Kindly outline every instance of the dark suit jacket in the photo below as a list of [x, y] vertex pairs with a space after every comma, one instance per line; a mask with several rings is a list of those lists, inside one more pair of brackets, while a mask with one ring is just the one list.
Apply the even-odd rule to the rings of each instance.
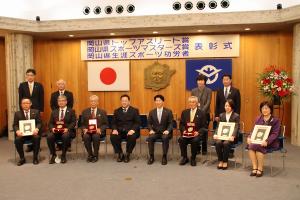
[[[225, 108], [224, 108], [226, 100], [224, 94], [224, 88], [222, 88], [217, 90], [216, 100], [215, 117], [219, 117], [220, 114], [224, 112], [225, 112]], [[232, 99], [234, 103], [235, 106], [234, 111], [235, 112], [239, 114], [240, 114], [240, 109], [241, 105], [240, 104], [241, 100], [240, 93], [238, 89], [231, 86], [230, 89], [227, 99]]]
[[[193, 123], [195, 123], [195, 128], [199, 133], [199, 135], [201, 135], [203, 131], [202, 130], [206, 125], [206, 115], [203, 110], [202, 112], [198, 107], [194, 118]], [[190, 123], [190, 110], [192, 109], [187, 109], [183, 111], [182, 112], [180, 122], [180, 127], [181, 134], [185, 131], [186, 125], [189, 121]]]
[[128, 132], [129, 130], [133, 130], [137, 133], [139, 133], [141, 123], [140, 121], [139, 110], [131, 106], [130, 105], [126, 113], [123, 112], [122, 107], [119, 108], [114, 111], [114, 113], [112, 123], [112, 128], [113, 130], [117, 130], [123, 132]]
[[[58, 91], [51, 93], [50, 105], [52, 110], [58, 109], [59, 108], [57, 100], [60, 94], [59, 91]], [[67, 107], [69, 108], [73, 108], [73, 93], [69, 91], [65, 90], [64, 94], [67, 98]]]
[[169, 132], [169, 134], [172, 134], [173, 126], [173, 115], [171, 110], [166, 108], [163, 108], [161, 119], [161, 122], [159, 123], [157, 115], [157, 108], [151, 110], [148, 116], [148, 127], [149, 131], [152, 130], [156, 133], [160, 133], [161, 134], [166, 130], [170, 131]]
[[198, 101], [200, 102], [200, 109], [201, 109], [206, 113], [210, 113], [210, 107], [212, 91], [210, 88], [204, 87], [203, 92], [202, 90], [202, 94], [199, 88], [197, 88], [199, 87], [195, 88], [191, 91], [191, 95], [194, 96], [198, 97]]
[[[238, 114], [234, 112], [233, 112], [230, 117], [229, 120], [229, 122], [233, 122], [236, 123], [233, 134], [234, 137], [236, 137], [239, 129], [240, 118], [239, 114]], [[220, 122], [227, 122], [226, 119], [226, 113], [224, 112], [225, 113], [221, 113], [220, 116]]]
[[[75, 133], [76, 119], [75, 111], [69, 108], [68, 107], [65, 113], [64, 120], [66, 128], [68, 128], [69, 132], [74, 134]], [[52, 128], [55, 128], [55, 124], [59, 119], [59, 109], [52, 110], [49, 122], [49, 130], [52, 131]]]
[[[104, 110], [97, 108], [96, 118], [97, 120], [97, 127], [101, 129], [101, 134], [104, 135], [106, 134], [106, 130], [108, 127], [108, 121], [106, 113]], [[81, 121], [81, 128], [83, 129], [87, 129], [89, 123], [89, 119], [91, 119], [91, 108], [87, 108], [82, 112]]]
[[[44, 110], [44, 91], [43, 87], [40, 83], [36, 82], [34, 82], [34, 85], [32, 95], [30, 95], [30, 91], [29, 89], [28, 82], [24, 82], [19, 85], [19, 104], [21, 104], [21, 101], [24, 97], [29, 98], [30, 98], [32, 102], [32, 106], [31, 107], [32, 109], [36, 109], [43, 113]], [[21, 105], [20, 108], [21, 110]]]
[[[39, 110], [34, 109], [30, 109], [30, 119], [35, 119], [36, 127], [37, 128], [40, 130], [39, 132], [39, 136], [41, 134], [42, 122], [40, 115], [40, 114]], [[13, 125], [13, 129], [16, 134], [16, 131], [19, 130], [19, 121], [22, 120], [26, 120], [26, 118], [24, 114], [23, 110], [15, 112]]]

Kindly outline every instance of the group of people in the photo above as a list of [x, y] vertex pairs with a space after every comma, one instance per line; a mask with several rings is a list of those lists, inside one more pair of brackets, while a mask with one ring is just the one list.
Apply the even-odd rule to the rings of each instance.
[[[193, 89], [191, 95], [188, 99], [188, 109], [183, 110], [181, 114], [179, 128], [181, 134], [178, 140], [181, 153], [180, 165], [184, 165], [190, 162], [190, 166], [196, 166], [196, 157], [199, 152], [199, 147], [201, 146], [201, 153], [207, 154], [207, 131], [210, 119], [210, 108], [212, 91], [206, 85], [207, 78], [200, 74], [197, 78], [197, 88]], [[25, 140], [32, 140], [33, 164], [39, 164], [38, 156], [40, 145], [42, 122], [39, 112], [43, 112], [43, 88], [41, 84], [34, 81], [35, 73], [34, 69], [28, 69], [26, 73], [27, 82], [21, 83], [19, 88], [20, 106], [21, 109], [15, 113], [13, 128], [15, 132], [15, 143], [20, 159], [16, 165], [23, 165], [26, 161], [24, 155], [23, 144]], [[73, 108], [73, 94], [69, 91], [65, 90], [65, 81], [61, 80], [57, 82], [58, 90], [51, 95], [51, 106], [52, 112], [49, 121], [48, 127], [47, 142], [51, 156], [48, 164], [55, 164], [57, 146], [54, 145], [60, 140], [60, 147], [62, 151], [61, 159], [61, 163], [67, 163], [66, 155], [72, 139], [76, 136], [76, 116]], [[218, 161], [217, 169], [227, 170], [228, 166], [228, 159], [233, 152], [230, 147], [237, 141], [239, 129], [240, 117], [240, 94], [239, 90], [231, 85], [231, 75], [224, 75], [222, 78], [224, 87], [218, 90], [216, 97], [215, 118], [211, 121], [220, 122], [233, 122], [236, 124], [232, 135], [229, 140], [220, 140], [215, 134], [213, 137], [215, 142]], [[136, 141], [140, 136], [140, 117], [138, 109], [130, 105], [130, 98], [126, 93], [120, 97], [120, 107], [114, 110], [111, 125], [110, 141], [117, 156], [117, 162], [129, 162], [131, 154], [136, 145]], [[102, 138], [106, 136], [106, 131], [109, 126], [107, 115], [105, 110], [99, 108], [99, 98], [95, 95], [89, 96], [90, 106], [82, 112], [79, 127], [82, 131], [82, 138], [88, 154], [87, 158], [87, 162], [97, 162], [100, 142]], [[154, 154], [154, 143], [158, 140], [162, 142], [162, 149], [163, 153], [161, 164], [166, 165], [168, 161], [167, 157], [169, 146], [169, 142], [173, 134], [173, 123], [174, 123], [172, 110], [164, 106], [164, 96], [157, 94], [154, 98], [155, 108], [149, 112], [148, 121], [149, 136], [146, 140], [148, 144], [149, 154], [147, 163], [150, 165], [155, 161]], [[252, 162], [253, 171], [252, 169], [250, 176], [262, 177], [263, 173], [263, 165], [264, 155], [267, 151], [267, 148], [279, 146], [278, 138], [280, 130], [280, 123], [278, 119], [273, 116], [273, 104], [267, 101], [263, 101], [260, 106], [261, 115], [256, 119], [255, 124], [271, 126], [271, 131], [267, 140], [260, 145], [251, 143], [250, 135], [247, 140], [249, 152], [249, 156]], [[19, 126], [19, 120], [34, 119], [36, 124], [36, 128], [33, 132], [33, 136], [23, 136]], [[96, 121], [95, 130], [90, 129], [91, 118]], [[187, 147], [189, 143], [191, 146], [191, 154], [190, 159], [187, 155]], [[126, 150], [124, 152], [121, 146], [122, 141], [126, 141]], [[58, 122], [63, 122], [63, 128], [58, 130], [57, 127]]]

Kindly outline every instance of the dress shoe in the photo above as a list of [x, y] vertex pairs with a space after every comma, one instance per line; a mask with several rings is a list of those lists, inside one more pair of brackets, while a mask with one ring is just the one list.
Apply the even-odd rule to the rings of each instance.
[[196, 166], [197, 164], [196, 160], [195, 159], [191, 159], [191, 163], [190, 161], [191, 166]]
[[184, 165], [189, 162], [189, 159], [187, 157], [183, 157], [180, 162], [179, 165]]
[[130, 154], [128, 153], [125, 154], [124, 162], [127, 163], [130, 161]]
[[26, 162], [25, 158], [23, 158], [19, 160], [17, 164], [17, 166], [20, 166], [26, 163]]
[[218, 170], [223, 169], [223, 167], [218, 165], [217, 168]]
[[163, 156], [162, 159], [161, 164], [163, 165], [167, 165], [167, 156]]
[[62, 156], [61, 159], [61, 163], [65, 164], [67, 162], [66, 157], [67, 156]]
[[252, 173], [251, 171], [250, 176], [256, 176], [257, 172], [257, 169], [252, 169]]
[[256, 171], [260, 173], [256, 173], [256, 177], [262, 177], [263, 175], [263, 171], [262, 170], [258, 170]]
[[154, 163], [154, 156], [150, 156], [148, 160], [147, 164], [150, 165]]
[[93, 158], [93, 156], [88, 156], [87, 159], [88, 164], [90, 162], [92, 162]]
[[34, 166], [35, 165], [38, 165], [39, 163], [39, 161], [36, 157], [33, 161]]
[[228, 166], [224, 167], [222, 167], [222, 170], [227, 170], [228, 168]]
[[98, 156], [93, 156], [93, 158], [91, 162], [94, 163], [98, 161]]
[[124, 154], [123, 153], [119, 153], [118, 155], [117, 162], [122, 162], [124, 159]]
[[54, 164], [55, 162], [56, 155], [52, 155], [49, 161], [49, 164]]
[[31, 152], [33, 149], [32, 145], [27, 145], [27, 147], [25, 151], [26, 152]]

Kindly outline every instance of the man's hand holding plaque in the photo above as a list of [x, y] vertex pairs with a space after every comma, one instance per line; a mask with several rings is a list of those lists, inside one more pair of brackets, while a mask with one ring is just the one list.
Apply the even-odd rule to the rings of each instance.
[[189, 138], [197, 136], [199, 134], [196, 130], [195, 127], [195, 123], [190, 122], [189, 121], [186, 125], [185, 131], [183, 133], [183, 137]]
[[89, 119], [89, 121], [87, 133], [94, 134], [98, 132], [97, 123], [97, 119]]
[[62, 121], [56, 121], [55, 123], [55, 127], [51, 130], [55, 133], [64, 133], [68, 131], [68, 130], [65, 126], [65, 122], [61, 120]]

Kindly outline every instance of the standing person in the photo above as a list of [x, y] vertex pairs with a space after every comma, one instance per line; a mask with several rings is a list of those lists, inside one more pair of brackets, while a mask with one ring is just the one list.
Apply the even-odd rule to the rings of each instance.
[[66, 81], [62, 79], [61, 79], [56, 82], [56, 83], [58, 90], [52, 93], [51, 95], [50, 104], [52, 111], [59, 108], [57, 101], [59, 95], [65, 95], [67, 98], [67, 107], [72, 109], [73, 107], [73, 102], [74, 102], [73, 98], [73, 94], [72, 92], [65, 89], [66, 85]]
[[[197, 77], [196, 82], [197, 80], [197, 88], [192, 89], [191, 94], [193, 96], [199, 97], [198, 98], [200, 108], [206, 115], [206, 120], [207, 120], [206, 124], [206, 128], [208, 128], [210, 120], [210, 108], [212, 91], [210, 88], [206, 87], [206, 85], [207, 77], [201, 74]], [[205, 131], [203, 136], [202, 147], [202, 152], [205, 156], [207, 153], [207, 147], [208, 133], [209, 132]]]

